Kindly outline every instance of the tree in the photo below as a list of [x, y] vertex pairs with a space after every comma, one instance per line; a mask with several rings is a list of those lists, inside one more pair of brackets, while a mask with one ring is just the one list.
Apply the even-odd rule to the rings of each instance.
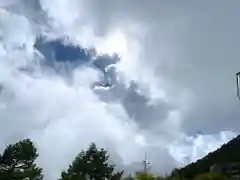
[[94, 180], [92, 179], [99, 180], [103, 180], [107, 179], [112, 180], [118, 180], [122, 177], [123, 171], [115, 173], [114, 174], [114, 169], [115, 165], [111, 164], [108, 163], [109, 155], [107, 155], [107, 151], [103, 149], [98, 150], [95, 143], [91, 143], [89, 147], [86, 151], [83, 151], [78, 154], [75, 159], [69, 167], [67, 171], [63, 171], [61, 175], [61, 180], [87, 180], [89, 179]]
[[208, 173], [204, 173], [196, 175], [193, 179], [194, 180], [226, 180], [228, 179], [224, 174], [215, 172], [206, 172]]
[[240, 135], [238, 135], [238, 136], [227, 143], [222, 145], [221, 147], [214, 151], [209, 153], [204, 157], [200, 159], [195, 162], [191, 163], [184, 167], [180, 169], [181, 172], [184, 177], [188, 179], [192, 179], [196, 176], [195, 175], [204, 173], [208, 172], [210, 167], [214, 164], [218, 164], [239, 163], [240, 161], [240, 152], [239, 154], [240, 146]]
[[170, 179], [176, 180], [180, 180], [184, 179], [180, 170], [176, 168], [174, 168], [171, 173], [170, 177], [172, 178]]
[[136, 179], [139, 180], [155, 180], [155, 178], [152, 174], [143, 172], [137, 172], [136, 175]]
[[171, 180], [174, 179], [169, 176], [167, 176], [163, 177], [159, 176], [154, 179], [156, 180]]
[[35, 161], [38, 156], [37, 150], [34, 145], [32, 141], [29, 139], [24, 139], [24, 140], [17, 142], [18, 143], [8, 145], [4, 151], [2, 155], [0, 155], [0, 179], [8, 180], [17, 179], [22, 179], [29, 178], [29, 180], [42, 180], [43, 178], [42, 169], [38, 167], [35, 163]]
[[120, 180], [124, 172], [123, 169], [121, 172], [117, 172], [112, 174], [110, 178], [110, 180]]

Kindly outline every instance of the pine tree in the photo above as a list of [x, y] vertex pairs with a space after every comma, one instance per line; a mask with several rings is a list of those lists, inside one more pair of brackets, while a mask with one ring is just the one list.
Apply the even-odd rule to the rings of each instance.
[[2, 155], [0, 155], [0, 179], [6, 180], [21, 179], [29, 178], [29, 180], [42, 180], [43, 178], [42, 169], [38, 167], [35, 163], [35, 161], [38, 156], [37, 150], [34, 145], [30, 139], [25, 139], [14, 144], [8, 145], [4, 151]]
[[98, 150], [96, 146], [96, 144], [92, 143], [86, 151], [84, 151], [80, 152], [72, 163], [69, 167], [67, 171], [63, 171], [61, 175], [61, 180], [103, 180], [107, 179], [112, 180], [119, 180], [123, 174], [123, 170], [122, 172], [114, 173], [114, 169], [115, 165], [111, 164], [108, 163], [109, 157], [109, 155], [107, 155], [107, 151], [103, 149]]

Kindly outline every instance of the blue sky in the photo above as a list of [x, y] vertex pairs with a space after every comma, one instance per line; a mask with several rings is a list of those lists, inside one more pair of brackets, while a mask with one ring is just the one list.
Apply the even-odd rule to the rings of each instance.
[[73, 68], [75, 68], [82, 65], [91, 65], [93, 66], [103, 73], [104, 77], [104, 80], [99, 85], [107, 87], [111, 86], [111, 78], [107, 72], [106, 73], [106, 69], [109, 65], [116, 64], [118, 60], [119, 60], [117, 56], [111, 56], [106, 54], [100, 55], [97, 56], [93, 62], [94, 55], [90, 54], [96, 50], [92, 49], [89, 49], [85, 48], [85, 49], [80, 46], [75, 46], [70, 44], [68, 45], [61, 40], [48, 41], [44, 41], [42, 37], [36, 40], [35, 46], [38, 51], [48, 60], [43, 63], [54, 68], [54, 64], [53, 61], [58, 62], [65, 63], [69, 63], [71, 64]]
[[54, 53], [55, 57], [56, 60], [61, 62], [68, 61], [72, 62], [77, 61], [81, 61], [85, 62], [89, 61], [91, 57], [86, 53], [84, 49], [79, 46], [67, 45], [64, 44], [61, 40], [49, 41], [45, 42], [43, 39], [39, 38], [38, 40], [37, 38], [35, 45], [38, 50], [43, 53], [45, 57], [49, 57], [47, 53]]
[[[8, 143], [24, 137], [31, 137], [39, 148], [40, 155], [38, 160], [43, 168], [48, 180], [55, 180], [63, 169], [67, 167], [75, 155], [92, 141], [103, 147], [108, 148], [118, 166], [124, 167], [130, 171], [138, 170], [141, 166], [139, 164], [147, 150], [152, 167], [151, 171], [155, 173], [164, 173], [202, 157], [239, 133], [239, 104], [236, 95], [235, 73], [239, 71], [240, 64], [239, 55], [240, 26], [238, 22], [240, 2], [236, 0], [228, 1], [223, 0], [201, 1], [171, 0], [156, 1], [116, 0], [93, 1], [83, 0], [50, 0], [0, 0], [0, 82], [2, 89], [0, 97], [0, 114], [4, 126], [0, 126], [0, 150]], [[99, 83], [104, 84], [110, 81], [111, 88], [94, 87], [91, 85]], [[94, 50], [96, 57], [95, 61], [87, 52]], [[18, 70], [33, 67], [31, 72], [22, 71]], [[37, 55], [36, 50], [42, 51], [43, 57]], [[113, 56], [113, 52], [118, 53], [119, 57]], [[43, 36], [46, 41], [39, 40]]]

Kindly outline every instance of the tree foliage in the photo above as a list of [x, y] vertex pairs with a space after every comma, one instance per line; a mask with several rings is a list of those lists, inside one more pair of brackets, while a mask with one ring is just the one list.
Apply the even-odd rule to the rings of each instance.
[[136, 180], [155, 180], [155, 177], [150, 173], [141, 172], [137, 172], [136, 175]]
[[194, 177], [193, 180], [227, 180], [227, 178], [224, 174], [220, 173], [212, 172], [206, 172], [208, 173], [199, 174]]
[[24, 139], [24, 140], [17, 142], [18, 143], [8, 145], [4, 151], [2, 155], [0, 155], [0, 179], [8, 180], [29, 178], [31, 180], [39, 180], [43, 179], [42, 169], [37, 166], [35, 162], [35, 161], [38, 156], [37, 150], [34, 145], [32, 141], [29, 139]]
[[173, 180], [183, 180], [184, 179], [182, 174], [180, 170], [178, 168], [174, 168], [171, 173], [169, 177]]
[[96, 146], [96, 144], [92, 143], [86, 151], [83, 151], [78, 154], [72, 163], [67, 170], [68, 171], [63, 171], [61, 175], [61, 180], [76, 180], [74, 179], [82, 180], [86, 180], [90, 179], [101, 180], [109, 179], [114, 180], [119, 180], [121, 177], [124, 171], [120, 172], [114, 173], [114, 169], [115, 165], [111, 164], [108, 162], [109, 156], [106, 150], [102, 149], [98, 150]]
[[239, 155], [240, 147], [240, 136], [237, 137], [225, 144], [220, 147], [220, 148], [213, 152], [211, 152], [207, 155], [201, 159], [200, 159], [195, 162], [188, 165], [181, 169], [180, 170], [184, 177], [188, 178], [186, 179], [191, 179], [195, 177], [197, 174], [201, 174], [209, 171], [210, 166], [214, 164], [219, 163], [223, 164], [231, 162], [240, 162], [240, 153]]

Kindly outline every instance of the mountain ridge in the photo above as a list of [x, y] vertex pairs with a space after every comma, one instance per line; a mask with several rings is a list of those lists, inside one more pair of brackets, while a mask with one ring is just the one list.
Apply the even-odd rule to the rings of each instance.
[[206, 173], [204, 172], [209, 172], [209, 169], [213, 164], [217, 164], [221, 163], [222, 164], [232, 162], [240, 162], [240, 135], [237, 136], [217, 149], [216, 150], [209, 153], [205, 156], [203, 158], [199, 159], [195, 162], [189, 164], [179, 169], [181, 173], [185, 178], [190, 179], [194, 178], [197, 174]]

